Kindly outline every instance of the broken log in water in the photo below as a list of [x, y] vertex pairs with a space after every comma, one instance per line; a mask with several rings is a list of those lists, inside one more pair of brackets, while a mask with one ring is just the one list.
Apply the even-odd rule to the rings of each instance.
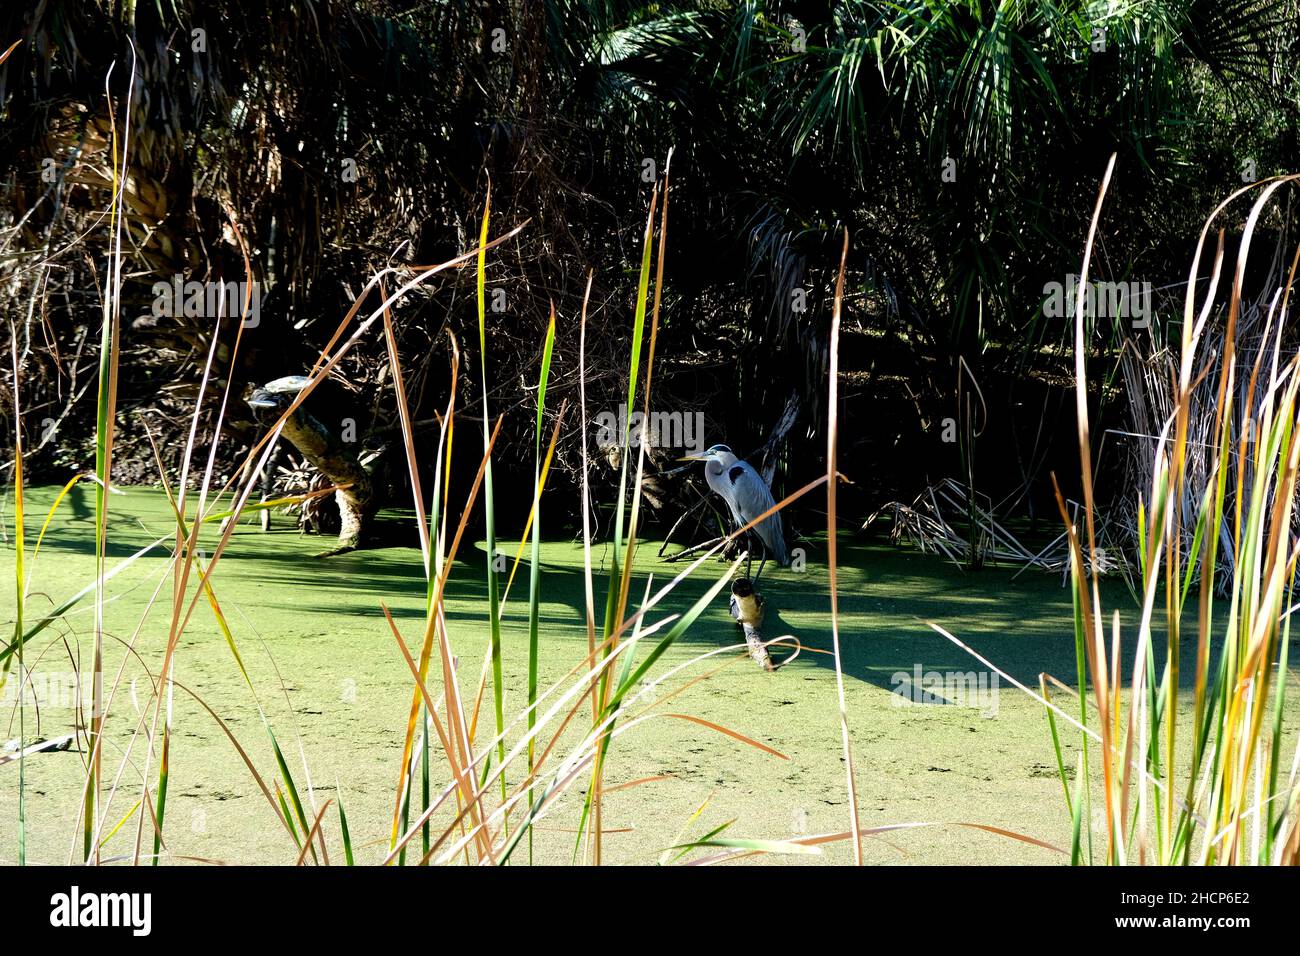
[[776, 669], [772, 662], [762, 638], [761, 629], [765, 601], [762, 596], [755, 591], [751, 580], [747, 578], [740, 578], [733, 582], [730, 603], [730, 613], [743, 628], [751, 659], [766, 671], [772, 671]]

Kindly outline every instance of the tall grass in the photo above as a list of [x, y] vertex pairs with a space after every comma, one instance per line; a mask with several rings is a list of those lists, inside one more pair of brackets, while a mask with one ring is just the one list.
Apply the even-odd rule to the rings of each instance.
[[[25, 538], [23, 447], [21, 421], [16, 417], [14, 444], [15, 466], [15, 623], [13, 644], [16, 648], [19, 674], [25, 674], [25, 657], [23, 647], [25, 593], [24, 565], [26, 545]], [[18, 859], [19, 865], [26, 865], [25, 753], [26, 715], [25, 698], [20, 694], [18, 707], [19, 715], [19, 746], [17, 823]], [[11, 354], [15, 409], [19, 407], [21, 391], [20, 386], [16, 330], [11, 321]], [[0, 675], [0, 687], [5, 681], [11, 659], [6, 657], [3, 671]]]
[[[101, 742], [104, 712], [102, 674], [104, 630], [103, 616], [107, 542], [108, 491], [111, 473], [116, 404], [116, 391], [120, 338], [121, 287], [123, 258], [122, 239], [126, 174], [130, 143], [130, 125], [125, 122], [119, 131], [114, 110], [109, 108], [111, 153], [113, 179], [109, 222], [110, 242], [101, 328], [95, 443], [95, 530], [96, 580], [94, 614], [91, 715], [87, 742], [90, 756], [82, 807], [83, 841], [83, 860], [90, 861], [97, 852], [93, 836], [102, 766]], [[129, 117], [136, 78], [134, 51], [132, 47], [133, 59], [122, 116]], [[105, 82], [106, 97], [111, 101], [110, 85], [113, 69], [109, 69]]]
[[[1293, 739], [1290, 760], [1283, 752], [1289, 640], [1299, 542], [1295, 509], [1300, 451], [1300, 353], [1284, 353], [1283, 338], [1300, 251], [1269, 301], [1263, 336], [1254, 354], [1237, 350], [1245, 274], [1258, 221], [1279, 189], [1300, 177], [1281, 176], [1240, 189], [1212, 211], [1199, 238], [1188, 278], [1172, 404], [1154, 443], [1150, 485], [1137, 503], [1140, 613], [1135, 637], [1124, 635], [1118, 610], [1103, 611], [1087, 375], [1088, 344], [1084, 298], [1093, 246], [1115, 160], [1112, 155], [1100, 188], [1085, 248], [1074, 327], [1076, 413], [1083, 493], [1082, 528], [1072, 520], [1058, 486], [1057, 501], [1070, 543], [1078, 691], [1042, 674], [1037, 694], [998, 671], [1045, 704], [1071, 831], [1071, 860], [1096, 864], [1295, 864], [1300, 861], [1298, 820], [1300, 749]], [[1226, 232], [1220, 227], [1213, 264], [1204, 276], [1202, 262], [1209, 230], [1231, 203], [1252, 192], [1257, 195], [1245, 219], [1226, 303], [1219, 298]], [[1080, 752], [1072, 788], [1061, 742], [1062, 723], [1079, 732]], [[1214, 402], [1193, 400], [1202, 382], [1217, 370]], [[1183, 647], [1194, 648], [1191, 674], [1184, 676]], [[1074, 698], [1067, 710], [1052, 701], [1052, 692]], [[1194, 471], [1205, 478], [1195, 494], [1188, 487]], [[1222, 335], [1206, 335], [1211, 322], [1225, 322]], [[1123, 674], [1126, 645], [1132, 653], [1132, 673]], [[1215, 606], [1219, 594], [1227, 595], [1227, 609]], [[1162, 654], [1156, 647], [1160, 630], [1166, 638]], [[1207, 435], [1205, 447], [1188, 438]], [[1221, 355], [1207, 339], [1222, 343]]]
[[[601, 863], [603, 770], [614, 739], [645, 719], [664, 699], [645, 705], [643, 683], [654, 666], [724, 588], [738, 562], [718, 577], [686, 611], [652, 622], [648, 616], [670, 597], [674, 589], [719, 550], [715, 547], [657, 591], [648, 580], [640, 609], [628, 612], [635, 562], [635, 525], [641, 490], [641, 464], [633, 474], [630, 441], [625, 441], [603, 615], [595, 607], [590, 522], [584, 521], [584, 565], [590, 652], [559, 681], [544, 689], [540, 685], [542, 641], [539, 608], [545, 583], [540, 558], [543, 490], [565, 410], [561, 409], [544, 455], [546, 397], [555, 333], [554, 314], [541, 346], [534, 428], [534, 498], [519, 550], [529, 547], [528, 650], [525, 707], [508, 719], [502, 675], [500, 628], [514, 574], [513, 569], [503, 598], [488, 607], [489, 636], [484, 673], [491, 671], [498, 728], [491, 740], [479, 741], [476, 731], [482, 694], [467, 694], [458, 681], [455, 649], [441, 609], [446, 569], [438, 582], [427, 618], [418, 666], [390, 615], [389, 622], [439, 737], [452, 780], [413, 819], [396, 829], [385, 862], [399, 862], [415, 834], [441, 812], [442, 828], [421, 855], [420, 862], [510, 862], [526, 837], [531, 857], [536, 824], [550, 812], [561, 795], [589, 774], [590, 781], [577, 829], [574, 856]], [[666, 183], [652, 193], [644, 236], [632, 330], [627, 403], [630, 411], [639, 392], [648, 403], [652, 364], [641, 374], [647, 319], [651, 357], [657, 324], [666, 222]], [[493, 447], [500, 427], [499, 419], [487, 440], [471, 495], [461, 508], [461, 524], [448, 544], [443, 534], [433, 542], [442, 554], [434, 564], [449, 570], [479, 493], [487, 495]], [[424, 665], [436, 646], [442, 667], [441, 698], [430, 689]], [[730, 738], [771, 751], [736, 732], [709, 724]], [[592, 710], [589, 726], [579, 728], [576, 717], [587, 702]], [[486, 206], [479, 248], [487, 246], [490, 206]], [[487, 355], [488, 345], [480, 297], [480, 347]], [[479, 252], [477, 284], [482, 293], [487, 263]], [[660, 240], [657, 272], [653, 255], [656, 222]], [[490, 558], [497, 554], [494, 531], [486, 542]], [[653, 272], [657, 291], [652, 309], [649, 294]], [[521, 779], [511, 780], [510, 768], [520, 764]], [[444, 500], [437, 508], [445, 515], [453, 504]], [[594, 623], [599, 616], [605, 620], [598, 637]], [[650, 645], [639, 661], [636, 656], [642, 645]], [[486, 397], [486, 359], [481, 359]], [[485, 517], [493, 511], [485, 497]], [[493, 579], [489, 561], [489, 597]]]
[[[743, 642], [671, 660], [667, 655], [728, 585], [744, 555], [716, 570], [712, 563], [729, 540], [720, 541], [664, 582], [638, 576], [636, 557], [645, 450], [626, 434], [605, 581], [597, 588], [598, 548], [588, 517], [594, 505], [584, 477], [583, 557], [587, 654], [548, 686], [541, 677], [558, 663], [548, 661], [540, 607], [548, 584], [541, 557], [543, 494], [568, 407], [546, 407], [558, 321], [553, 311], [540, 347], [533, 432], [534, 488], [532, 506], [504, 592], [500, 589], [492, 462], [503, 424], [488, 408], [491, 342], [487, 334], [485, 292], [490, 250], [518, 235], [524, 223], [491, 238], [491, 196], [485, 200], [477, 247], [436, 266], [384, 267], [370, 278], [311, 369], [308, 384], [223, 486], [215, 478], [216, 440], [204, 461], [196, 459], [200, 416], [216, 404], [216, 435], [222, 434], [244, 331], [240, 322], [222, 369], [216, 368], [222, 316], [216, 319], [175, 487], [156, 444], [153, 453], [175, 527], [139, 552], [110, 566], [107, 537], [111, 474], [123, 250], [115, 243], [105, 293], [95, 481], [95, 581], [34, 622], [21, 609], [42, 539], [73, 482], [53, 502], [30, 562], [24, 565], [22, 441], [15, 443], [19, 616], [13, 639], [0, 649], [6, 675], [15, 658], [25, 681], [24, 646], [86, 598], [95, 601], [93, 708], [88, 718], [77, 859], [159, 863], [178, 856], [168, 845], [168, 792], [173, 759], [175, 696], [186, 695], [209, 715], [246, 767], [297, 863], [357, 862], [362, 856], [341, 797], [319, 800], [302, 743], [278, 734], [240, 647], [239, 628], [226, 613], [216, 573], [243, 515], [335, 491], [255, 503], [254, 484], [286, 419], [374, 327], [383, 332], [400, 422], [426, 581], [425, 616], [414, 640], [403, 634], [386, 606], [381, 609], [413, 683], [388, 831], [377, 862], [500, 864], [516, 859], [525, 840], [532, 859], [535, 832], [563, 794], [585, 783], [571, 859], [603, 863], [605, 776], [611, 751], [630, 730], [659, 717], [686, 720], [776, 759], [783, 754], [735, 730], [663, 707], [719, 667], [664, 693], [665, 683], [720, 654], [730, 663], [747, 660]], [[451, 475], [461, 348], [449, 337], [451, 379], [445, 411], [438, 419], [431, 489], [421, 484], [422, 447], [416, 443], [391, 310], [407, 292], [440, 273], [475, 263], [485, 444], [467, 497], [453, 501]], [[668, 172], [649, 196], [630, 330], [626, 410], [650, 409], [665, 267]], [[176, 664], [196, 610], [209, 612], [266, 733], [262, 753], [240, 738], [216, 706], [176, 679]], [[487, 575], [481, 670], [476, 681], [447, 622], [446, 588], [475, 513], [485, 518]], [[171, 552], [133, 635], [120, 639], [125, 652], [115, 674], [103, 675], [107, 586], [117, 574], [164, 547]], [[508, 593], [526, 548], [528, 557], [526, 694], [512, 708], [504, 682], [503, 628], [512, 623]], [[130, 717], [113, 705], [155, 602], [169, 610], [161, 658]], [[702, 847], [719, 847], [730, 853], [818, 853], [820, 844], [849, 834], [792, 841], [727, 835], [724, 826], [673, 847], [670, 859], [684, 859]], [[131, 722], [116, 767], [104, 760], [105, 720]], [[133, 820], [133, 848], [104, 858], [103, 849]], [[707, 586], [691, 600], [680, 599], [683, 581], [708, 572]], [[583, 300], [580, 365], [585, 367], [587, 300]], [[824, 476], [784, 499], [778, 509], [821, 485]], [[24, 861], [22, 789], [20, 775], [20, 856]], [[655, 783], [649, 778], [619, 785], [619, 789]], [[126, 175], [126, 141], [117, 168]], [[834, 530], [833, 485], [828, 503]], [[215, 542], [203, 536], [219, 525]]]

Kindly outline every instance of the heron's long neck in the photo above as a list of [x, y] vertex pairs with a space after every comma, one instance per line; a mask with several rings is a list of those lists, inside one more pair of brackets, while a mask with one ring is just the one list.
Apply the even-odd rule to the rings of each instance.
[[728, 464], [716, 458], [711, 458], [705, 462], [705, 472], [706, 480], [712, 490], [731, 502], [727, 492], [727, 482], [725, 476]]

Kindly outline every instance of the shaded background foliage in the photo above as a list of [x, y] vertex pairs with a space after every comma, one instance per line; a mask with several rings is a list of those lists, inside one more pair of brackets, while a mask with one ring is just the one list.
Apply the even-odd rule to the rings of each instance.
[[[1155, 2], [700, 2], [273, 0], [28, 0], [0, 10], [0, 45], [23, 41], [0, 70], [0, 293], [18, 348], [32, 473], [55, 480], [86, 464], [93, 435], [93, 379], [111, 183], [110, 116], [130, 128], [128, 324], [123, 339], [118, 480], [155, 479], [144, 425], [164, 439], [182, 436], [216, 327], [210, 319], [148, 316], [155, 280], [244, 278], [244, 251], [263, 290], [260, 325], [245, 332], [232, 389], [307, 369], [376, 266], [439, 262], [469, 248], [490, 180], [496, 232], [530, 219], [525, 233], [493, 255], [489, 283], [505, 291], [506, 311], [489, 315], [491, 404], [506, 415], [507, 437], [531, 435], [530, 384], [552, 302], [560, 317], [550, 411], [578, 395], [578, 313], [587, 274], [594, 274], [587, 383], [592, 412], [618, 405], [636, 252], [648, 196], [647, 161], [661, 174], [670, 146], [675, 151], [657, 407], [706, 413], [708, 436], [775, 463], [777, 487], [793, 487], [821, 456], [830, 290], [844, 227], [853, 238], [843, 356], [844, 471], [855, 480], [848, 505], [861, 511], [966, 469], [1002, 509], [1042, 513], [1051, 493], [1046, 473], [1078, 474], [1065, 390], [1070, 386], [1066, 322], [1043, 317], [1044, 284], [1074, 273], [1104, 160], [1117, 150], [1120, 165], [1099, 241], [1099, 278], [1148, 281], [1176, 300], [1203, 217], [1255, 164], [1259, 177], [1300, 166], [1296, 0], [1159, 0]], [[394, 313], [417, 420], [445, 402], [450, 334], [464, 347], [461, 410], [476, 415], [472, 274], [451, 274], [408, 297]], [[379, 338], [347, 358], [319, 404], [331, 420], [355, 418], [370, 445], [393, 439], [397, 415]], [[989, 410], [975, 443], [941, 441], [942, 420], [957, 417], [962, 362]], [[501, 442], [498, 482], [530, 488], [532, 439]], [[570, 426], [559, 448], [560, 468], [575, 474], [584, 437]], [[1097, 324], [1094, 348], [1110, 356], [1133, 330]], [[222, 324], [215, 368], [227, 374], [231, 321]], [[245, 443], [259, 433], [240, 406], [231, 425]], [[772, 442], [774, 426], [789, 409], [795, 426]], [[1287, 221], [1263, 224], [1280, 242]]]

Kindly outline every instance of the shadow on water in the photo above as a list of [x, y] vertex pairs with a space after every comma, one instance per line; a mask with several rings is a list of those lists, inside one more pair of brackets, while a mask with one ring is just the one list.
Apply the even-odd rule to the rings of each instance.
[[[992, 568], [967, 574], [940, 558], [841, 538], [839, 599], [841, 651], [845, 676], [892, 691], [909, 687], [917, 673], [963, 674], [987, 672], [985, 665], [926, 625], [934, 621], [1026, 685], [1036, 688], [1040, 671], [1073, 686], [1076, 669], [1070, 594], [1057, 575]], [[312, 555], [330, 547], [331, 537], [302, 535], [278, 514], [269, 533], [241, 523], [216, 572], [226, 588], [248, 587], [248, 602], [299, 611], [314, 592], [322, 597], [316, 612], [382, 619], [384, 603], [398, 620], [424, 620], [426, 584], [411, 516], [386, 513], [375, 531], [378, 547], [321, 559]], [[794, 667], [771, 677], [780, 681], [802, 667], [833, 668], [828, 586], [817, 562], [819, 542], [813, 541], [806, 574], [768, 566], [759, 586], [767, 602], [764, 638], [794, 634], [805, 647]], [[544, 631], [580, 634], [585, 628], [585, 594], [581, 547], [551, 540], [543, 548], [541, 621]], [[448, 620], [474, 626], [486, 622], [486, 563], [481, 544], [463, 542], [446, 586]], [[132, 509], [109, 506], [109, 555], [114, 562], [172, 530], [165, 500], [158, 493]], [[82, 483], [68, 494], [69, 509], [47, 531], [42, 552], [94, 553], [94, 487]], [[689, 654], [743, 641], [740, 631], [728, 613], [725, 589], [680, 641]], [[707, 561], [673, 590], [649, 619], [685, 612], [727, 569], [725, 562]], [[1121, 611], [1125, 682], [1131, 679], [1138, 609], [1123, 585], [1108, 582], [1103, 589], [1104, 609]], [[630, 607], [636, 609], [651, 573], [656, 591], [685, 568], [656, 558], [657, 543], [646, 542], [631, 590]], [[505, 619], [513, 624], [527, 618], [528, 568], [525, 558], [515, 577]], [[597, 619], [602, 617], [608, 547], [600, 544], [593, 554]], [[1190, 686], [1195, 654], [1195, 626], [1189, 621], [1182, 657], [1183, 686]], [[500, 547], [511, 567], [519, 542], [503, 538]], [[1164, 661], [1165, 636], [1155, 634], [1156, 662]], [[204, 530], [203, 544], [214, 547], [219, 533], [215, 526]], [[172, 546], [169, 539], [147, 561], [165, 560]]]
[[[986, 665], [930, 627], [928, 621], [937, 624], [1021, 683], [1037, 690], [1039, 673], [1046, 673], [1071, 686], [1078, 684], [1071, 598], [1059, 575], [1028, 571], [1015, 578], [1013, 569], [993, 568], [967, 573], [936, 557], [875, 545], [841, 543], [840, 644], [844, 675], [909, 697], [919, 678], [994, 675]], [[767, 602], [763, 632], [765, 641], [792, 634], [804, 645], [798, 664], [833, 669], [829, 592], [823, 577], [804, 584], [788, 568], [765, 572], [759, 587]], [[1102, 583], [1103, 614], [1120, 613], [1124, 684], [1132, 680], [1139, 610], [1126, 588], [1117, 580]], [[742, 641], [741, 633], [720, 599], [687, 634], [685, 641], [694, 644]], [[1195, 618], [1189, 615], [1180, 647], [1180, 688], [1193, 686], [1196, 645]], [[1154, 627], [1152, 644], [1158, 671], [1163, 665], [1168, 643], [1163, 628]], [[1211, 666], [1222, 646], [1223, 615], [1216, 615], [1216, 638], [1212, 641]], [[779, 660], [790, 651], [773, 648]]]

